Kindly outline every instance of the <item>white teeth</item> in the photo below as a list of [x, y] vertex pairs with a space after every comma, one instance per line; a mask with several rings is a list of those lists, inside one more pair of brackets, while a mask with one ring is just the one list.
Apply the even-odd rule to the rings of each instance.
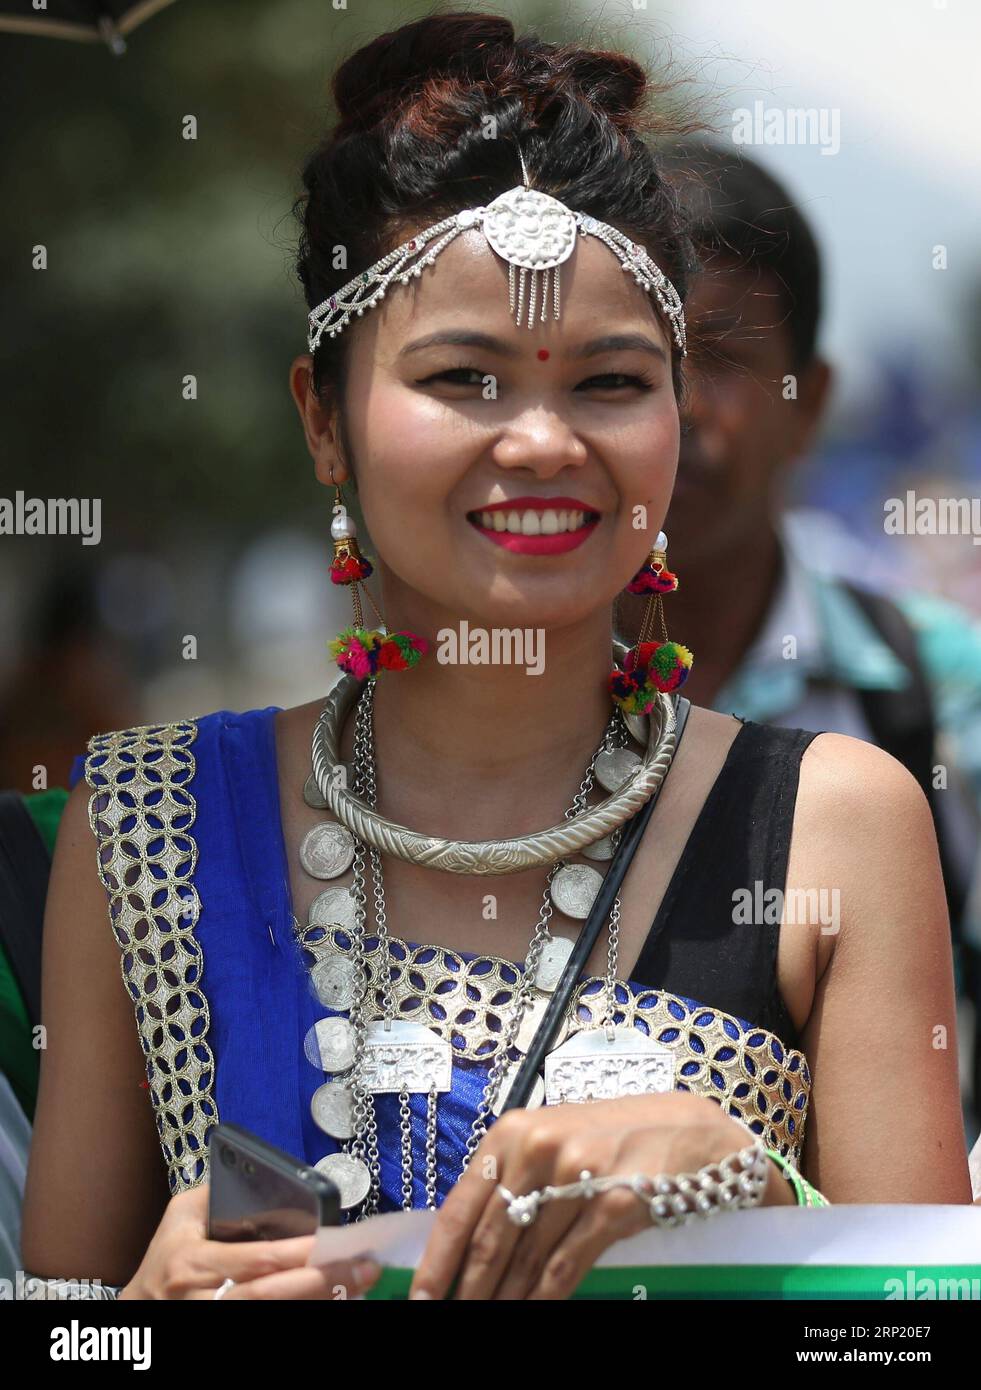
[[516, 510], [483, 511], [476, 513], [483, 528], [516, 535], [554, 535], [581, 529], [588, 514], [582, 510], [548, 509], [541, 511], [528, 509], [520, 513]]

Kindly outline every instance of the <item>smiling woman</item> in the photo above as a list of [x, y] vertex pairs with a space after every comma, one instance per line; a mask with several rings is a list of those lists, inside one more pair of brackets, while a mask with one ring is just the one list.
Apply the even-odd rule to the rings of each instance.
[[[644, 135], [659, 128], [646, 73], [626, 55], [552, 45], [492, 15], [442, 13], [384, 35], [346, 59], [333, 79], [339, 121], [305, 166], [297, 269], [309, 303], [308, 342], [288, 378], [318, 481], [336, 490], [333, 580], [351, 586], [355, 624], [331, 644], [344, 674], [326, 698], [298, 708], [227, 712], [95, 737], [79, 760], [55, 862], [45, 935], [45, 1004], [51, 1044], [44, 1058], [24, 1225], [25, 1260], [51, 1277], [66, 1268], [125, 1285], [123, 1297], [330, 1298], [337, 1283], [365, 1287], [354, 1267], [308, 1268], [309, 1239], [223, 1245], [202, 1235], [208, 1135], [218, 1119], [247, 1127], [335, 1180], [348, 1219], [422, 1206], [439, 1212], [412, 1290], [425, 1298], [567, 1298], [606, 1247], [652, 1222], [666, 1226], [759, 1204], [822, 1203], [802, 1172], [834, 1201], [969, 1202], [955, 1054], [932, 1045], [938, 1026], [955, 1033], [949, 940], [931, 816], [913, 778], [880, 750], [837, 735], [743, 723], [672, 698], [692, 659], [677, 643], [643, 639], [627, 655], [613, 646], [612, 601], [631, 584], [650, 594], [649, 617], [675, 585], [660, 532], [677, 470], [690, 247], [676, 200]], [[835, 938], [814, 921], [747, 915], [744, 900], [821, 897], [830, 888], [841, 910]], [[554, 995], [554, 1031], [525, 1105], [502, 1110]], [[474, 634], [499, 660], [432, 659], [431, 644], [442, 631]], [[534, 670], [511, 656], [510, 633], [544, 634]], [[374, 543], [368, 559], [343, 500], [355, 490]], [[634, 851], [627, 877], [603, 886], [625, 845]], [[362, 590], [379, 623], [366, 626]]]

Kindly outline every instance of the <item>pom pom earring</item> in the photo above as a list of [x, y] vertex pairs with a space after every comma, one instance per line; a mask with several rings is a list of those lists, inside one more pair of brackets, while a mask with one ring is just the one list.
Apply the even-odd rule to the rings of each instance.
[[[650, 595], [636, 644], [625, 658], [623, 669], [615, 667], [609, 679], [609, 691], [614, 701], [628, 714], [647, 714], [652, 708], [658, 691], [669, 693], [679, 688], [686, 680], [693, 662], [693, 655], [687, 647], [668, 639], [663, 610], [662, 595], [678, 589], [678, 576], [666, 568], [667, 537], [660, 531], [646, 562], [626, 587], [629, 593]], [[658, 618], [663, 640], [658, 642], [651, 639]]]
[[359, 586], [374, 572], [371, 562], [360, 553], [356, 525], [343, 504], [340, 486], [334, 481], [336, 493], [331, 531], [335, 554], [329, 574], [333, 583], [351, 586], [354, 620], [353, 626], [344, 629], [327, 646], [340, 668], [360, 680], [375, 677], [380, 670], [405, 670], [415, 665], [428, 650], [427, 640], [411, 632], [388, 633], [384, 618], [365, 586], [364, 595], [382, 627], [369, 629], [365, 627]]

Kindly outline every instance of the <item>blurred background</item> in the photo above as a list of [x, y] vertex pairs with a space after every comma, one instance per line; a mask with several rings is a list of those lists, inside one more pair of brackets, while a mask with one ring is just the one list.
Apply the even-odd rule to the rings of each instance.
[[[432, 4], [372, 0], [149, 0], [136, 27], [103, 25], [92, 41], [16, 30], [17, 16], [40, 22], [29, 0], [0, 0], [3, 216], [0, 220], [3, 436], [0, 497], [98, 499], [100, 538], [0, 534], [0, 787], [27, 792], [66, 785], [71, 762], [95, 732], [231, 709], [301, 704], [324, 693], [337, 674], [325, 644], [349, 619], [348, 595], [330, 584], [330, 493], [316, 483], [287, 381], [291, 360], [306, 349], [306, 305], [292, 271], [301, 165], [329, 122], [329, 77], [340, 60], [374, 35], [431, 12]], [[615, 0], [544, 5], [499, 1], [485, 7], [549, 38], [623, 50], [677, 82], [719, 139], [739, 143], [782, 182], [815, 231], [823, 263], [825, 294], [818, 348], [835, 368], [834, 394], [817, 443], [786, 476], [787, 529], [815, 568], [875, 585], [894, 597], [937, 596], [960, 606], [933, 642], [933, 689], [951, 674], [950, 726], [964, 738], [953, 756], [981, 805], [981, 627], [981, 545], [969, 534], [887, 535], [883, 510], [888, 497], [978, 499], [981, 476], [981, 201], [975, 111], [981, 6], [962, 0]], [[966, 932], [975, 941], [958, 973], [964, 1090], [974, 1093], [973, 1137], [981, 1118], [981, 873], [976, 874]], [[820, 139], [774, 138], [765, 113], [798, 108], [821, 114]], [[977, 816], [958, 846], [965, 878], [977, 856]], [[66, 2], [61, 10], [128, 9]], [[966, 646], [951, 638], [955, 627], [974, 632]]]
[[[337, 10], [322, 0], [176, 0], [133, 29], [117, 56], [108, 45], [1, 32], [5, 213], [0, 223], [4, 427], [0, 495], [101, 498], [101, 544], [84, 546], [79, 537], [0, 536], [0, 785], [30, 790], [30, 769], [42, 763], [55, 786], [93, 731], [210, 711], [303, 702], [323, 691], [334, 673], [323, 644], [347, 618], [345, 601], [329, 584], [329, 493], [316, 483], [286, 381], [291, 358], [305, 349], [305, 303], [290, 268], [300, 164], [325, 127], [329, 76], [338, 60], [375, 33], [427, 13], [430, 5], [356, 0]], [[968, 536], [886, 536], [882, 500], [913, 486], [920, 495], [977, 494], [981, 460], [981, 258], [975, 234], [981, 212], [973, 104], [981, 9], [963, 0], [828, 0], [622, 3], [488, 6], [558, 38], [612, 44], [688, 79], [716, 130], [732, 139], [735, 109], [800, 106], [840, 111], [838, 145], [753, 143], [748, 150], [789, 185], [818, 234], [828, 280], [822, 346], [838, 370], [835, 397], [819, 446], [792, 476], [794, 525], [818, 528], [826, 556], [834, 539], [865, 568], [948, 596], [981, 614], [981, 548]], [[47, 270], [33, 268], [37, 246], [47, 247]], [[196, 378], [196, 399], [185, 399], [186, 377]], [[196, 139], [183, 138], [188, 116], [196, 121]]]

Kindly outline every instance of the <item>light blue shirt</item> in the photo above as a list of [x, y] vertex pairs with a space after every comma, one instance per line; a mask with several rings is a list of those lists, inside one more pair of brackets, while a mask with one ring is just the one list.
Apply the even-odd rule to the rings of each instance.
[[[903, 689], [911, 684], [911, 675], [834, 573], [809, 566], [791, 527], [784, 525], [778, 529], [784, 561], [780, 583], [761, 630], [740, 665], [714, 698], [715, 709], [759, 722], [842, 733], [873, 741], [857, 692], [863, 689]], [[972, 883], [964, 926], [966, 936], [981, 949], [981, 868], [978, 857], [978, 837], [981, 824], [981, 624], [958, 605], [933, 595], [899, 593], [855, 579], [849, 582], [890, 596], [911, 623], [917, 638], [919, 655], [933, 694], [937, 736], [937, 763], [947, 769], [947, 787], [935, 797], [950, 861], [966, 885]]]

